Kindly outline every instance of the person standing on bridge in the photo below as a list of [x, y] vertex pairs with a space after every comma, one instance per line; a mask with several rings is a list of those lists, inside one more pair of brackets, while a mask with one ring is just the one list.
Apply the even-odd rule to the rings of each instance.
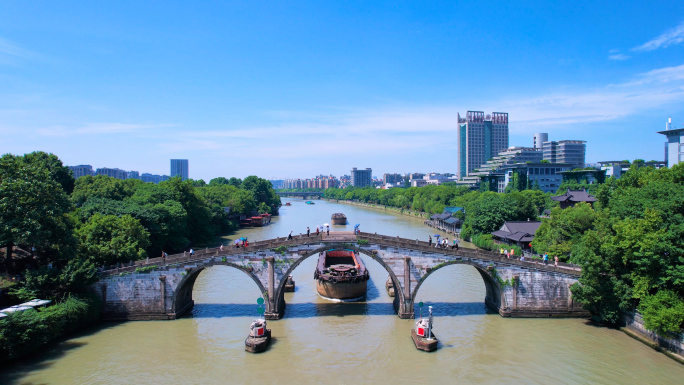
[[429, 246], [433, 245], [432, 244], [432, 238], [433, 237], [429, 236]]
[[194, 250], [191, 248], [189, 252], [191, 256], [194, 256]]
[[319, 236], [320, 232], [319, 234], [319, 228], [317, 225], [316, 230], [316, 236]]
[[328, 237], [329, 235], [330, 229], [328, 224], [326, 227], [326, 233]]
[[222, 250], [223, 252], [223, 244], [221, 244], [219, 248], [221, 252]]
[[292, 240], [292, 233], [293, 231], [291, 230], [287, 238], [288, 240]]
[[548, 265], [548, 255], [549, 254], [545, 253], [543, 255], [543, 261], [545, 265]]
[[554, 255], [555, 266], [558, 267], [558, 265], [559, 259], [557, 255], [555, 257]]
[[311, 236], [310, 235], [310, 229], [307, 225], [307, 237]]

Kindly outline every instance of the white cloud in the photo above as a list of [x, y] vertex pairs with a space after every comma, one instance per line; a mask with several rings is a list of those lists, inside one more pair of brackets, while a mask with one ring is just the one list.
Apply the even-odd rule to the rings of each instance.
[[111, 123], [88, 123], [83, 126], [75, 128], [60, 126], [55, 126], [40, 128], [37, 131], [38, 134], [48, 136], [61, 136], [84, 135], [113, 134], [136, 133], [145, 133], [158, 128], [171, 127], [171, 125], [157, 125], [135, 124]]
[[616, 54], [609, 55], [609, 59], [612, 60], [623, 61], [628, 59], [632, 57], [629, 56], [624, 54], [618, 54], [620, 53]]
[[4, 38], [0, 38], [0, 64], [16, 64], [16, 59], [24, 59], [33, 58], [37, 56], [36, 54], [30, 51], [24, 49], [20, 47], [8, 40]]
[[592, 90], [578, 90], [574, 92], [554, 93], [534, 98], [514, 100], [502, 105], [511, 115], [511, 131], [518, 133], [533, 133], [541, 127], [560, 129], [592, 122], [613, 120], [647, 110], [684, 102], [684, 65], [657, 69], [636, 75], [633, 80], [618, 84], [611, 84]]
[[669, 46], [679, 44], [684, 42], [684, 22], [679, 25], [665, 32], [659, 36], [647, 42], [640, 46], [633, 48], [632, 51], [639, 52], [643, 52], [652, 51], [661, 48], [665, 48]]

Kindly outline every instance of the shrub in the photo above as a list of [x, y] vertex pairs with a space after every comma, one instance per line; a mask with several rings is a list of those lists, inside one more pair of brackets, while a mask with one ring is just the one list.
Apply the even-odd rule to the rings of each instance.
[[151, 265], [149, 266], [139, 267], [135, 269], [135, 273], [142, 274], [146, 274], [158, 268], [158, 266], [156, 265]]
[[0, 362], [11, 360], [36, 351], [48, 342], [80, 328], [99, 318], [100, 301], [94, 296], [68, 296], [65, 301], [43, 309], [36, 310], [32, 309], [21, 312], [11, 314], [0, 322]]

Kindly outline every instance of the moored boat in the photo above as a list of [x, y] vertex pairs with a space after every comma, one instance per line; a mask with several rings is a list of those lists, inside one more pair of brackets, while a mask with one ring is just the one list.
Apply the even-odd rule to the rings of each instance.
[[284, 291], [287, 292], [294, 292], [295, 290], [295, 282], [292, 277], [292, 275], [289, 275], [286, 280], [284, 287]]
[[309, 205], [314, 205], [315, 203], [311, 201], [306, 201], [305, 203]]
[[245, 350], [249, 352], [254, 353], [263, 352], [267, 347], [271, 340], [271, 330], [266, 328], [266, 321], [263, 319], [257, 319], [252, 322], [250, 328], [250, 332], [249, 336], [245, 339]]
[[394, 297], [395, 295], [395, 290], [393, 282], [391, 277], [388, 277], [388, 278], [385, 284], [387, 292], [390, 297]]
[[290, 202], [286, 202], [284, 205], [285, 206], [291, 206], [291, 203]]
[[417, 349], [429, 352], [436, 350], [438, 345], [438, 340], [432, 332], [432, 306], [429, 306], [429, 318], [420, 318], [415, 324], [411, 331], [412, 338]]
[[352, 250], [342, 249], [324, 251], [320, 255], [314, 277], [317, 282], [317, 290], [318, 294], [326, 298], [336, 300], [358, 300], [365, 296], [367, 288], [367, 282], [369, 278], [369, 274], [362, 261]]
[[347, 219], [344, 213], [335, 213], [331, 215], [331, 220], [333, 225], [346, 225], [347, 223]]

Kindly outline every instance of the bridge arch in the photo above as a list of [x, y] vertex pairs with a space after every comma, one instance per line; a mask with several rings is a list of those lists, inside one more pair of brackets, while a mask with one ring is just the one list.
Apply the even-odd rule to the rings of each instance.
[[436, 271], [451, 265], [465, 265], [474, 267], [481, 276], [485, 285], [486, 292], [485, 301], [485, 305], [499, 312], [507, 307], [506, 300], [501, 286], [497, 280], [488, 269], [483, 269], [482, 266], [475, 263], [471, 263], [468, 261], [456, 260], [443, 263], [428, 271], [418, 282], [412, 294], [411, 301], [415, 302], [418, 291], [427, 278]]
[[403, 297], [404, 293], [403, 289], [399, 283], [397, 276], [391, 268], [377, 255], [371, 251], [362, 249], [351, 245], [333, 245], [324, 246], [308, 251], [296, 260], [288, 269], [275, 291], [276, 305], [280, 311], [285, 308], [284, 296], [284, 288], [287, 276], [291, 274], [302, 262], [312, 256], [324, 251], [332, 249], [340, 249], [342, 248], [356, 252], [356, 253], [365, 255], [371, 258], [380, 264], [389, 274], [395, 286], [396, 294], [393, 301], [396, 312], [400, 306], [398, 300]]
[[172, 311], [177, 314], [181, 314], [193, 307], [194, 301], [192, 298], [192, 294], [195, 282], [200, 273], [208, 267], [220, 265], [232, 267], [246, 274], [255, 282], [259, 289], [260, 293], [265, 293], [266, 290], [260, 280], [254, 275], [250, 269], [244, 267], [230, 262], [216, 261], [211, 261], [187, 270], [186, 269], [186, 274], [179, 284], [173, 296], [171, 307]]

